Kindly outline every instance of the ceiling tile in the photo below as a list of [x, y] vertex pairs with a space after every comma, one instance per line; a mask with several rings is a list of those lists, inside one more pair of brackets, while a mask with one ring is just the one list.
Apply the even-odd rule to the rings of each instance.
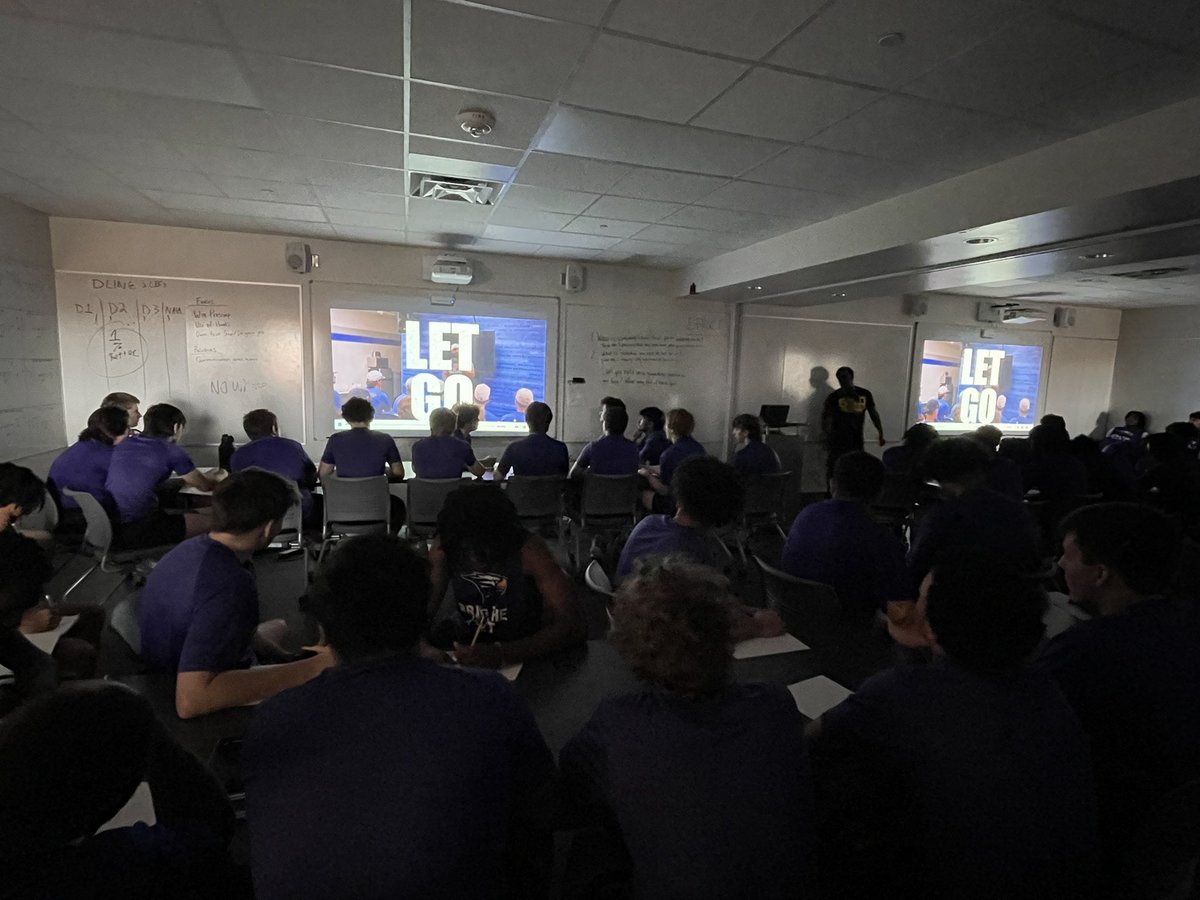
[[403, 6], [393, 0], [342, 0], [336, 3], [319, 0], [216, 0], [218, 10], [238, 45], [244, 49], [375, 72], [397, 75], [403, 75]]
[[161, 40], [16, 17], [0, 18], [0, 71], [19, 76], [37, 72], [42, 79], [84, 86], [143, 92], [156, 95], [222, 102], [251, 106], [257, 101], [246, 83], [232, 53], [224, 49]]
[[37, 185], [33, 182], [17, 175], [0, 169], [0, 194], [11, 196], [18, 194], [28, 196], [42, 194], [51, 195], [49, 191]]
[[399, 133], [325, 122], [292, 116], [276, 116], [275, 120], [281, 133], [287, 137], [295, 153], [337, 161], [382, 166], [401, 166], [403, 162], [403, 136]]
[[517, 173], [515, 180], [519, 183], [546, 187], [598, 193], [604, 193], [630, 171], [629, 167], [613, 163], [548, 153], [534, 152], [524, 162]]
[[212, 180], [226, 196], [233, 198], [315, 206], [319, 203], [315, 190], [306, 184], [300, 184], [268, 180], [225, 176], [213, 176]]
[[693, 124], [704, 127], [794, 142], [802, 141], [827, 126], [851, 114], [883, 96], [875, 91], [760, 68], [753, 71], [700, 115]]
[[716, 58], [602, 33], [573, 76], [562, 98], [566, 103], [683, 124], [747, 70], [745, 65]]
[[721, 53], [746, 59], [759, 59], [789, 33], [819, 9], [826, 0], [742, 0], [732, 3], [727, 0], [690, 0], [686, 3], [670, 0], [627, 0], [619, 4], [606, 25], [611, 29], [654, 38], [676, 45]]
[[542, 245], [535, 252], [535, 256], [542, 257], [583, 260], [589, 260], [598, 258], [600, 251], [596, 250], [588, 250], [579, 248], [550, 245]]
[[[582, 26], [527, 18], [434, 0], [413, 0], [412, 77], [424, 80], [543, 99], [552, 99], [557, 96], [572, 69], [592, 37], [592, 31]], [[463, 40], [466, 35], [479, 37], [470, 43], [470, 52], [464, 52]]]
[[463, 252], [475, 249], [480, 239], [474, 230], [466, 233], [453, 233], [435, 230], [431, 231], [418, 227], [409, 227], [406, 231], [404, 239], [405, 244], [413, 246], [421, 246], [442, 249], [455, 249]]
[[166, 142], [152, 138], [144, 138], [96, 134], [84, 134], [72, 133], [64, 136], [64, 145], [69, 147], [76, 154], [93, 162], [110, 172], [137, 173], [148, 169], [185, 170], [194, 168], [182, 155]]
[[467, 179], [488, 181], [498, 183], [508, 183], [516, 170], [511, 166], [501, 166], [492, 164], [414, 153], [408, 155], [408, 167], [411, 172]]
[[106, 0], [23, 0], [23, 6], [36, 16], [83, 26], [117, 29], [143, 35], [209, 43], [225, 43], [226, 35], [205, 0]]
[[403, 195], [350, 190], [334, 187], [317, 187], [316, 191], [320, 204], [324, 207], [356, 210], [385, 213], [396, 215], [405, 215], [405, 199]]
[[144, 124], [138, 102], [147, 98], [134, 94], [0, 76], [0, 106], [22, 119], [35, 124], [62, 128], [66, 126], [83, 132], [127, 135], [141, 133]]
[[684, 203], [690, 203], [708, 194], [726, 182], [724, 178], [645, 168], [634, 168], [606, 193], [628, 197]]
[[152, 190], [186, 194], [197, 194], [220, 197], [222, 193], [206, 175], [197, 172], [185, 171], [152, 170], [148, 169], [140, 172], [116, 173], [118, 180], [131, 187], [140, 190]]
[[489, 220], [490, 224], [515, 226], [517, 227], [546, 230], [561, 230], [577, 217], [569, 213], [562, 213], [516, 208], [510, 208], [503, 204], [492, 213]]
[[735, 231], [754, 232], [783, 227], [783, 221], [776, 218], [745, 211], [727, 210], [698, 206], [688, 206], [669, 216], [662, 224], [719, 231]]
[[635, 255], [656, 256], [678, 252], [680, 246], [673, 243], [652, 241], [637, 239], [629, 239], [620, 242], [613, 247], [613, 251], [620, 251]]
[[711, 242], [714, 236], [713, 232], [707, 232], [702, 230], [669, 225], [658, 224], [645, 227], [637, 236], [641, 240], [683, 245], [690, 244], [702, 244]]
[[348, 225], [373, 228], [394, 228], [402, 230], [406, 227], [406, 219], [402, 211], [396, 214], [372, 212], [358, 210], [326, 209], [328, 221], [335, 226]]
[[1060, 20], [1036, 10], [1028, 16], [906, 86], [905, 92], [943, 102], [1018, 118], [1033, 103], [1046, 96], [1097, 81], [1106, 82], [1124, 70], [1154, 59], [1157, 50], [1093, 29]]
[[225, 230], [280, 234], [289, 236], [334, 238], [336, 234], [333, 228], [326, 223], [276, 219], [264, 217], [217, 213], [193, 213], [188, 213], [184, 222], [189, 227], [201, 227]]
[[1124, 0], [1042, 0], [1042, 5], [1056, 8], [1112, 28], [1183, 51], [1192, 52], [1200, 38], [1200, 6], [1192, 0], [1156, 0], [1151, 8]]
[[747, 180], [838, 194], [866, 199], [879, 199], [896, 196], [951, 177], [953, 172], [913, 163], [899, 163], [812, 147], [795, 147], [752, 170], [744, 176]]
[[146, 190], [146, 195], [155, 202], [168, 209], [189, 210], [235, 215], [304, 221], [325, 222], [325, 217], [320, 209], [314, 206], [268, 202], [253, 200], [222, 198]]
[[509, 209], [516, 208], [578, 214], [588, 208], [598, 197], [594, 194], [575, 191], [561, 190], [523, 185], [512, 185], [506, 191], [501, 202], [502, 206]]
[[407, 194], [407, 176], [403, 170], [360, 165], [323, 160], [310, 159], [302, 161], [303, 167], [308, 176], [308, 180], [313, 184], [380, 193]]
[[0, 152], [36, 155], [64, 155], [70, 152], [70, 143], [60, 135], [48, 133], [19, 121], [10, 119], [5, 121], [0, 131]]
[[481, 237], [485, 229], [484, 223], [464, 221], [452, 219], [426, 218], [417, 218], [409, 217], [407, 230], [410, 235], [416, 231], [438, 236], [442, 243], [464, 243], [463, 238], [475, 239]]
[[467, 137], [456, 120], [456, 115], [463, 109], [483, 108], [494, 114], [496, 122], [493, 132], [476, 143], [481, 146], [493, 145], [524, 150], [532, 140], [550, 108], [546, 102], [493, 95], [413, 82], [410, 87], [410, 133], [461, 140]]
[[588, 209], [588, 215], [619, 220], [650, 223], [657, 222], [681, 208], [681, 204], [612, 196], [604, 196]]
[[595, 25], [600, 23], [611, 0], [488, 0], [487, 5], [572, 22]]
[[566, 232], [592, 234], [616, 238], [627, 238], [639, 233], [648, 227], [645, 223], [587, 216], [581, 216], [576, 218], [562, 229]]
[[285, 150], [285, 144], [270, 115], [260, 110], [198, 101], [170, 100], [155, 98], [141, 98], [140, 107], [142, 113], [141, 124], [136, 133], [151, 133], [162, 139], [172, 142], [186, 142], [273, 151]]
[[701, 205], [774, 215], [801, 221], [817, 221], [829, 218], [854, 206], [855, 202], [841, 196], [797, 189], [738, 181], [733, 181], [702, 199]]
[[484, 237], [491, 239], [569, 247], [603, 249], [617, 243], [617, 239], [584, 234], [528, 229], [507, 226], [489, 225], [484, 232]]
[[520, 162], [522, 151], [461, 141], [445, 140], [424, 137], [412, 136], [409, 143], [411, 153], [439, 157], [473, 161], [494, 165], [514, 167]]
[[[804, 71], [889, 88], [897, 88], [958, 53], [992, 36], [1000, 28], [1018, 20], [1026, 11], [1014, 0], [837, 0], [770, 57], [771, 63]], [[896, 32], [905, 35], [900, 46], [880, 47], [877, 42], [881, 35]]]
[[469, 244], [469, 249], [473, 251], [492, 253], [505, 254], [530, 255], [535, 245], [524, 243], [483, 239], [478, 239]]
[[307, 170], [308, 160], [303, 166], [300, 161], [280, 154], [237, 147], [215, 146], [177, 141], [173, 146], [197, 169], [211, 175], [225, 175], [287, 181], [303, 180]]
[[404, 243], [404, 227], [375, 228], [347, 225], [333, 225], [334, 231], [339, 239], [353, 241], [377, 243], [400, 244]]
[[32, 154], [0, 152], [0, 168], [27, 180], [39, 181], [46, 178], [81, 184], [115, 184], [114, 179], [92, 163], [70, 156], [40, 156]]
[[495, 208], [489, 205], [471, 204], [460, 201], [449, 201], [414, 197], [409, 200], [409, 220], [421, 219], [436, 222], [483, 224]]
[[655, 167], [678, 169], [716, 175], [735, 175], [760, 163], [781, 149], [776, 143], [671, 124], [651, 122], [563, 106], [554, 113], [549, 127], [539, 142], [538, 148], [548, 151]]
[[301, 113], [306, 117], [403, 131], [403, 81], [397, 78], [342, 69], [259, 54], [248, 53], [243, 56], [250, 80], [264, 108], [277, 113]]

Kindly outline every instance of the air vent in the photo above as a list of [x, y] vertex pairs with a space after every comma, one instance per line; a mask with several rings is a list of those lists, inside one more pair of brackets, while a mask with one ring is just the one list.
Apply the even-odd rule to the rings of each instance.
[[491, 205], [501, 186], [497, 183], [429, 174], [414, 173], [411, 177], [411, 196], [441, 201], [479, 205]]
[[1188, 272], [1188, 267], [1177, 266], [1173, 267], [1154, 268], [1127, 272], [1111, 273], [1112, 277], [1118, 277], [1143, 280], [1148, 280], [1168, 277]]

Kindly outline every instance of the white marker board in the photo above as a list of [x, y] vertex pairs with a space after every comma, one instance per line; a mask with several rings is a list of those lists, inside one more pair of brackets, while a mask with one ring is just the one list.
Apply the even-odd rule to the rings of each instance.
[[631, 418], [629, 434], [633, 433], [638, 409], [654, 405], [664, 410], [685, 407], [696, 417], [695, 437], [714, 455], [722, 455], [728, 428], [730, 369], [730, 312], [727, 306], [713, 303], [678, 303], [651, 310], [575, 305], [567, 305], [566, 322], [564, 440], [577, 443], [590, 440], [599, 435], [598, 415], [600, 398], [608, 394], [624, 400]]
[[188, 419], [185, 445], [218, 444], [222, 432], [241, 437], [241, 418], [247, 410], [266, 407], [277, 413], [281, 432], [301, 442], [306, 441], [302, 291], [298, 285], [255, 284], [106, 274], [59, 272], [57, 278], [59, 336], [61, 340], [64, 406], [69, 429], [81, 428], [106, 393], [123, 390], [141, 398], [143, 412], [153, 403], [168, 402], [182, 408]]
[[0, 460], [14, 460], [62, 448], [65, 442], [63, 419], [59, 345], [54, 312], [54, 284], [51, 270], [0, 260]]

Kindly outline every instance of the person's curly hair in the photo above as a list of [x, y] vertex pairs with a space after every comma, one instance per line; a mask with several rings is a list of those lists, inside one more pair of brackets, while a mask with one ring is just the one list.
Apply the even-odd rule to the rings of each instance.
[[732, 639], [728, 581], [711, 569], [695, 563], [685, 556], [677, 555], [640, 560], [634, 576], [623, 584], [616, 594], [614, 608], [614, 641], [634, 672], [647, 683], [678, 693], [691, 696], [715, 693], [728, 683], [732, 659]]

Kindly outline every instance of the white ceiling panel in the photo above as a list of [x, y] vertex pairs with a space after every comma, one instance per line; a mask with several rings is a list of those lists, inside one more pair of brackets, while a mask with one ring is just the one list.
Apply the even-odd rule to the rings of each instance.
[[[552, 99], [558, 94], [575, 64], [592, 38], [593, 32], [582, 26], [510, 15], [434, 0], [413, 0], [412, 76], [419, 79], [483, 90], [495, 91], [542, 99]], [[469, 53], [464, 50], [464, 36], [471, 36]]]
[[755, 60], [760, 58], [821, 7], [825, 0], [694, 0], [684, 3], [673, 0], [622, 0], [607, 24], [612, 29], [649, 37], [673, 44]]
[[70, 156], [41, 156], [34, 154], [0, 152], [0, 169], [28, 180], [38, 181], [44, 179], [50, 179], [82, 185], [95, 184], [114, 184], [115, 180], [92, 163]]
[[400, 215], [405, 215], [405, 199], [403, 195], [350, 190], [334, 187], [317, 187], [316, 190], [320, 203], [323, 207], [366, 211]]
[[403, 227], [381, 228], [375, 228], [347, 225], [334, 225], [333, 229], [338, 239], [350, 241], [377, 243], [402, 243], [405, 235]]
[[199, 172], [185, 171], [172, 171], [155, 169], [128, 173], [114, 173], [119, 180], [129, 186], [143, 191], [154, 190], [175, 193], [219, 196], [223, 195], [209, 177]]
[[320, 204], [313, 188], [305, 184], [226, 176], [213, 176], [212, 180], [226, 196], [232, 198], [314, 206]]
[[381, 166], [403, 166], [403, 134], [349, 125], [336, 124], [292, 116], [276, 116], [275, 120], [281, 133], [287, 136], [294, 153], [336, 161]]
[[394, 0], [341, 0], [334, 2], [319, 0], [215, 0], [221, 16], [240, 48], [374, 72], [403, 75], [403, 6]]
[[156, 95], [251, 105], [256, 101], [233, 56], [228, 50], [71, 26], [16, 17], [0, 18], [0, 72], [18, 76], [38, 72], [41, 78], [76, 85], [142, 92]]
[[409, 203], [409, 218], [413, 220], [420, 219], [440, 223], [462, 223], [483, 224], [493, 211], [493, 206], [470, 204], [462, 201], [437, 200], [426, 198], [410, 198]]
[[1124, 0], [1042, 0], [1042, 5], [1058, 9], [1076, 15], [1105, 26], [1128, 32], [1133, 35], [1187, 52], [1194, 52], [1195, 46], [1200, 39], [1200, 6], [1192, 0], [1156, 0], [1152, 8]]
[[636, 222], [652, 223], [660, 221], [681, 208], [681, 204], [613, 196], [604, 196], [587, 210], [589, 216]]
[[896, 196], [952, 176], [951, 172], [913, 163], [898, 163], [874, 158], [804, 146], [791, 149], [747, 173], [744, 179], [770, 184], [814, 190], [868, 199]]
[[545, 187], [597, 193], [605, 193], [632, 170], [628, 166], [577, 157], [538, 152], [534, 152], [522, 163], [515, 180], [519, 183]]
[[18, 120], [7, 118], [0, 129], [0, 152], [35, 155], [62, 155], [68, 151], [70, 145], [59, 136], [47, 133]]
[[531, 255], [536, 245], [524, 243], [484, 239], [476, 239], [465, 248], [473, 251], [494, 253], [523, 255], [527, 256]]
[[710, 244], [715, 233], [691, 228], [687, 228], [671, 225], [657, 224], [645, 227], [638, 235], [638, 239], [663, 243], [683, 245], [692, 244]]
[[402, 230], [407, 226], [406, 218], [402, 211], [395, 214], [372, 212], [357, 210], [327, 209], [326, 213], [329, 222], [335, 226], [350, 226], [374, 228], [391, 228]]
[[503, 204], [492, 212], [489, 223], [499, 225], [505, 225], [542, 230], [561, 230], [577, 217], [569, 213], [550, 212], [518, 208], [509, 208], [507, 204]]
[[637, 255], [642, 255], [651, 257], [676, 253], [680, 249], [678, 244], [672, 243], [643, 240], [634, 238], [621, 241], [613, 246], [611, 250]]
[[366, 166], [316, 159], [303, 161], [303, 167], [311, 184], [331, 186], [348, 189], [391, 194], [405, 194], [407, 190], [407, 175], [400, 169]]
[[293, 158], [280, 154], [238, 147], [213, 146], [204, 144], [181, 142], [176, 142], [172, 145], [198, 170], [211, 175], [225, 175], [287, 181], [299, 181], [304, 179], [309, 163], [302, 164]]
[[581, 216], [576, 218], [562, 229], [567, 232], [589, 234], [617, 238], [627, 238], [639, 233], [648, 226], [644, 223], [638, 222], [631, 222], [588, 216]]
[[743, 64], [630, 39], [605, 34], [600, 36], [572, 77], [563, 98], [566, 103], [676, 123], [686, 122], [745, 72], [747, 67]]
[[[1014, 0], [837, 0], [769, 58], [773, 64], [886, 88], [897, 88], [948, 59], [993, 35], [998, 28], [1018, 21], [1027, 11]], [[900, 46], [880, 47], [877, 42], [881, 35], [899, 32], [905, 37]]]
[[703, 206], [763, 213], [801, 221], [817, 221], [837, 214], [856, 205], [844, 197], [819, 192], [737, 181], [733, 181], [702, 199]]
[[194, 168], [186, 158], [165, 142], [157, 139], [99, 134], [86, 134], [72, 133], [64, 137], [63, 144], [81, 157], [89, 160], [108, 171], [116, 173], [137, 173], [148, 169], [187, 170]]
[[582, 260], [590, 260], [598, 258], [601, 251], [578, 248], [549, 245], [542, 245], [535, 251], [537, 256], [542, 257]]
[[606, 192], [621, 196], [681, 203], [690, 203], [708, 194], [726, 182], [725, 178], [637, 167], [630, 170], [619, 182]]
[[612, 0], [488, 0], [485, 5], [567, 21], [593, 25], [599, 24]]
[[457, 241], [463, 238], [475, 239], [482, 237], [485, 227], [483, 222], [465, 222], [457, 220], [430, 218], [415, 218], [409, 217], [407, 230], [410, 234], [415, 231], [424, 232], [431, 235], [440, 236], [440, 240], [444, 243], [452, 239]]
[[146, 196], [116, 181], [82, 184], [72, 181], [63, 181], [52, 179], [39, 179], [39, 185], [60, 196], [95, 206], [111, 207], [128, 213], [143, 212], [158, 208], [153, 201]]
[[29, 122], [61, 129], [114, 134], [140, 134], [145, 124], [139, 106], [139, 95], [122, 92], [93, 89], [57, 83], [13, 78], [0, 75], [0, 107]]
[[693, 125], [793, 142], [802, 141], [827, 126], [880, 98], [881, 94], [874, 91], [762, 68], [753, 71], [695, 119]]
[[460, 110], [479, 108], [488, 110], [495, 116], [496, 124], [492, 133], [479, 141], [480, 145], [493, 145], [524, 150], [532, 140], [549, 110], [550, 104], [546, 102], [479, 93], [414, 82], [410, 89], [410, 128], [412, 133], [459, 140], [469, 138], [455, 119]]
[[520, 162], [523, 151], [463, 141], [444, 140], [413, 135], [410, 139], [410, 152], [414, 154], [473, 161], [487, 164], [514, 167]]
[[408, 157], [408, 167], [412, 172], [504, 183], [510, 181], [515, 170], [512, 166], [504, 166], [416, 153], [410, 153]]
[[138, 98], [142, 113], [141, 124], [135, 133], [150, 133], [170, 142], [186, 142], [273, 151], [283, 151], [286, 145], [269, 114], [260, 110], [212, 103], [147, 97]]
[[[226, 35], [206, 0], [91, 0], [23, 0], [23, 6], [36, 16], [79, 25], [114, 29], [149, 36], [180, 39], [208, 43], [225, 43]], [[17, 7], [15, 0], [11, 0], [11, 7]]]
[[662, 224], [732, 233], [747, 232], [754, 233], [775, 230], [784, 230], [788, 224], [784, 220], [751, 212], [710, 208], [701, 206], [688, 206], [669, 216]]
[[545, 188], [529, 185], [511, 185], [504, 194], [500, 204], [506, 208], [517, 208], [576, 214], [580, 214], [598, 199], [598, 195], [584, 192]]
[[223, 198], [155, 191], [145, 191], [147, 197], [167, 209], [188, 210], [255, 217], [322, 222], [326, 220], [319, 207], [303, 205], [239, 199]]
[[671, 124], [651, 122], [567, 107], [556, 110], [538, 146], [541, 150], [655, 167], [678, 169], [716, 175], [735, 175], [760, 163], [781, 149], [777, 143]]
[[496, 225], [488, 225], [484, 232], [484, 237], [491, 239], [569, 247], [603, 249], [617, 243], [617, 239], [592, 235], [529, 229]]
[[311, 118], [398, 130], [404, 130], [403, 81], [399, 78], [353, 71], [248, 52], [243, 58], [251, 81], [264, 108], [273, 112], [301, 115]]

